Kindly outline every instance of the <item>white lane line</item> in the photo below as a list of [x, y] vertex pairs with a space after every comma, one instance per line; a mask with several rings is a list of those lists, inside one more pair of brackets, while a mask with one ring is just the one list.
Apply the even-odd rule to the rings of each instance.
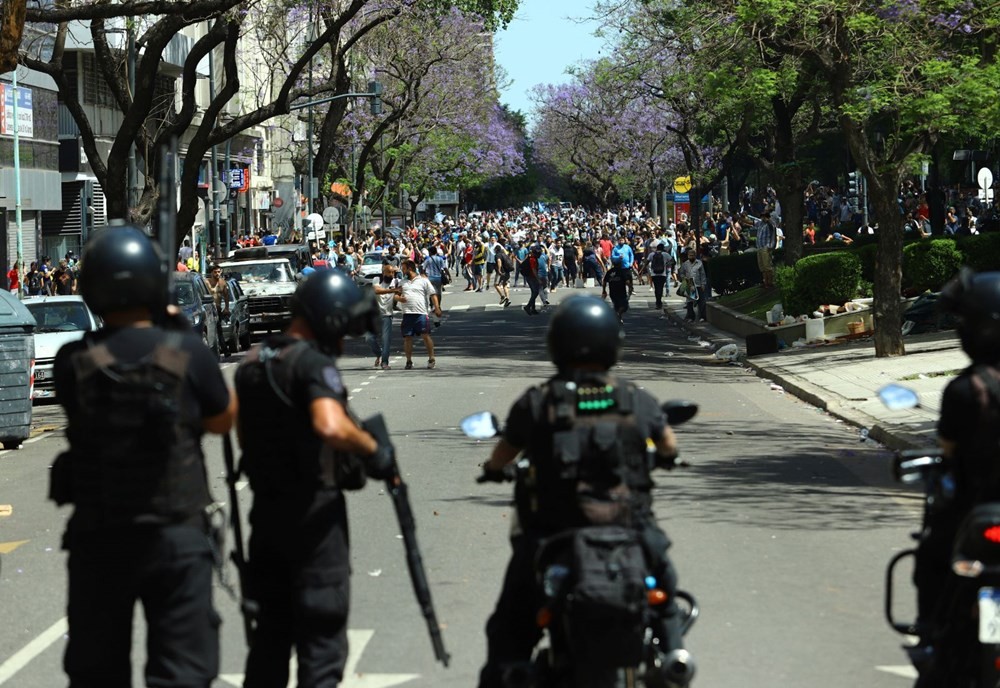
[[471, 305], [465, 304], [467, 305], [458, 305], [448, 308], [449, 312], [462, 311], [466, 311], [470, 309]]
[[68, 623], [66, 617], [63, 617], [9, 658], [0, 667], [0, 685], [2, 685], [55, 642], [68, 632]]
[[370, 381], [365, 381], [359, 384], [363, 385], [361, 386], [366, 386], [371, 384]]
[[351, 392], [352, 394], [357, 393], [362, 391], [362, 389], [360, 388], [355, 388], [357, 389], [352, 389]]
[[884, 666], [876, 666], [876, 670], [880, 671], [904, 678], [910, 679], [914, 679], [918, 678], [918, 673], [914, 667], [910, 665], [898, 665], [890, 666], [886, 665]]

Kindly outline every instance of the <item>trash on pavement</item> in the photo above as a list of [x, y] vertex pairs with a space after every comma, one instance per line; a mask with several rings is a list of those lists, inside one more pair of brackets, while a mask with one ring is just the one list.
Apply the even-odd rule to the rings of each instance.
[[738, 348], [736, 344], [726, 344], [718, 349], [714, 354], [717, 359], [722, 360], [735, 361], [738, 356], [739, 352]]
[[773, 383], [769, 386], [771, 390], [776, 391], [783, 393], [785, 391], [780, 385]]
[[371, 571], [370, 572], [369, 570], [368, 575], [372, 577], [377, 577], [381, 575], [382, 571], [381, 569], [376, 569]]

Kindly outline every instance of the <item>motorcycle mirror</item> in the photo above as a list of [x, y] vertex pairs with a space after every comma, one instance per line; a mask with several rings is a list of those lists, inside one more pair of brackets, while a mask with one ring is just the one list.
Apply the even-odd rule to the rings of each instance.
[[893, 383], [885, 386], [878, 390], [877, 394], [882, 403], [890, 410], [894, 411], [915, 408], [919, 406], [919, 398], [916, 392], [906, 387], [899, 385]]
[[471, 438], [481, 440], [488, 439], [496, 436], [499, 432], [499, 422], [496, 416], [492, 413], [488, 411], [483, 411], [466, 417], [460, 422], [460, 426], [464, 434]]
[[684, 400], [672, 400], [664, 403], [661, 408], [668, 418], [668, 423], [672, 426], [676, 426], [684, 423], [690, 420], [697, 414], [699, 407], [696, 403]]

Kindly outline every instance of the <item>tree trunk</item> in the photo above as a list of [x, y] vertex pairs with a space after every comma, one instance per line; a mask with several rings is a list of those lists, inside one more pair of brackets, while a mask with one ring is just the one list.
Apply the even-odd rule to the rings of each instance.
[[799, 107], [790, 107], [782, 100], [776, 97], [773, 102], [773, 109], [775, 116], [775, 182], [776, 192], [781, 205], [781, 227], [784, 233], [784, 252], [786, 264], [793, 265], [802, 257], [803, 251], [802, 226], [804, 201], [803, 194], [805, 187], [800, 166], [797, 162], [797, 157], [792, 118]]
[[897, 195], [898, 183], [893, 179], [870, 180], [869, 189], [870, 198], [878, 221], [873, 310], [876, 357], [884, 357], [904, 355], [905, 349], [901, 328], [903, 311], [901, 297], [903, 222], [898, 210]]

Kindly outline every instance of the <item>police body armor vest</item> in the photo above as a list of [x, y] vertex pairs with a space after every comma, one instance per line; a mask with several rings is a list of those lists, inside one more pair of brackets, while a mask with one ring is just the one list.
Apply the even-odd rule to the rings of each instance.
[[192, 523], [211, 502], [200, 445], [201, 419], [184, 414], [183, 397], [190, 355], [180, 347], [182, 340], [180, 333], [168, 333], [149, 355], [132, 364], [117, 359], [104, 343], [89, 347], [74, 354], [71, 360], [76, 374], [77, 409], [69, 420], [67, 433], [71, 444], [70, 468], [73, 502], [98, 517], [104, 525], [135, 523]]
[[639, 517], [649, 511], [652, 481], [649, 472], [646, 437], [637, 425], [635, 414], [635, 388], [632, 384], [607, 377], [593, 377], [576, 381], [554, 380], [533, 391], [531, 402], [538, 432], [528, 448], [531, 467], [516, 489], [519, 519], [527, 529], [537, 528], [548, 531], [599, 524], [636, 525]]
[[296, 408], [292, 387], [295, 362], [311, 346], [308, 342], [297, 340], [275, 348], [263, 345], [252, 350], [238, 369], [236, 379], [239, 394], [243, 451], [241, 469], [247, 476], [255, 495], [278, 497], [307, 496], [318, 490], [336, 488], [359, 489], [340, 472], [349, 461], [346, 456], [323, 443], [313, 430], [309, 408]]

